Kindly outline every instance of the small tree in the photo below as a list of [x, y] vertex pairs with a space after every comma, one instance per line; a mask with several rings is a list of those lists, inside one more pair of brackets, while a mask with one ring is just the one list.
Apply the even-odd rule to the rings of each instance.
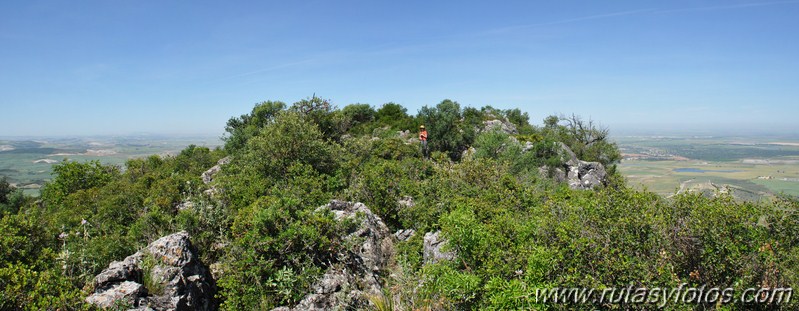
[[250, 114], [241, 115], [240, 117], [235, 117], [228, 120], [225, 130], [229, 135], [224, 138], [225, 142], [225, 149], [229, 152], [234, 152], [243, 148], [248, 140], [257, 134], [259, 130], [271, 122], [276, 115], [287, 107], [283, 102], [275, 101], [266, 101], [255, 105]]
[[352, 104], [344, 107], [341, 111], [345, 123], [345, 126], [349, 132], [356, 134], [361, 134], [369, 131], [368, 127], [375, 119], [376, 112], [369, 104]]
[[41, 195], [45, 202], [52, 204], [58, 204], [68, 195], [76, 192], [80, 190], [90, 189], [96, 187], [100, 187], [112, 181], [121, 172], [118, 166], [107, 166], [103, 165], [97, 160], [83, 163], [67, 161], [66, 160], [53, 166], [53, 173], [56, 177], [50, 182], [46, 183], [42, 190]]
[[605, 127], [598, 125], [592, 119], [584, 120], [578, 115], [573, 114], [570, 116], [550, 116], [545, 119], [545, 126], [543, 130], [546, 137], [554, 140], [563, 142], [570, 147], [577, 157], [583, 160], [600, 162], [608, 168], [611, 173], [615, 170], [615, 163], [620, 162], [621, 156], [616, 143], [609, 141], [609, 130]]
[[429, 133], [428, 143], [429, 147], [432, 151], [440, 151], [446, 153], [451, 159], [456, 160], [460, 158], [461, 153], [466, 147], [463, 130], [461, 128], [461, 109], [458, 103], [447, 99], [432, 108], [427, 106], [422, 107], [419, 112], [418, 118], [426, 127]]
[[379, 126], [388, 126], [395, 130], [412, 130], [416, 125], [413, 118], [407, 114], [407, 109], [396, 103], [388, 102], [375, 112], [375, 120], [378, 122]]

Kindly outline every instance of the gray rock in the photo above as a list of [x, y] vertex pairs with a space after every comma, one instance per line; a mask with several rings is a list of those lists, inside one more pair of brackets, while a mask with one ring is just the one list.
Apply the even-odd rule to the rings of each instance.
[[221, 171], [222, 166], [228, 164], [231, 160], [229, 156], [221, 159], [217, 162], [217, 164], [206, 171], [202, 173], [201, 177], [203, 182], [206, 184], [210, 184], [213, 180], [214, 176], [220, 171]]
[[190, 201], [191, 200], [186, 200], [177, 205], [176, 208], [179, 211], [188, 209], [192, 209], [194, 206], [194, 202]]
[[[216, 310], [217, 306], [214, 297], [216, 290], [215, 283], [206, 267], [200, 263], [185, 231], [160, 238], [153, 242], [144, 249], [126, 258], [120, 262], [114, 262], [106, 269], [95, 277], [95, 292], [86, 299], [87, 302], [104, 308], [116, 304], [118, 300], [140, 310]], [[146, 288], [143, 280], [145, 276], [151, 281], [150, 288]]]
[[571, 149], [561, 142], [557, 142], [557, 146], [560, 151], [563, 168], [554, 168], [551, 173], [549, 168], [545, 166], [539, 168], [539, 173], [543, 176], [547, 176], [551, 177], [558, 182], [566, 182], [571, 189], [586, 190], [593, 189], [599, 186], [607, 184], [608, 177], [604, 167], [601, 163], [595, 162], [590, 162], [579, 160]]
[[558, 183], [567, 182], [567, 176], [566, 172], [562, 169], [558, 167], [552, 169], [550, 173], [550, 168], [546, 166], [542, 166], [540, 167], [539, 168], [539, 173], [541, 176], [545, 176], [550, 177]]
[[561, 156], [561, 160], [565, 165], [570, 167], [579, 165], [579, 160], [576, 156], [574, 152], [565, 144], [561, 142], [556, 142], [557, 146], [560, 151]]
[[593, 162], [579, 161], [576, 171], [577, 171], [577, 180], [579, 180], [579, 186], [575, 185], [573, 188], [570, 180], [570, 186], [574, 189], [592, 189], [607, 183], [607, 174], [602, 164], [597, 162]]
[[104, 289], [118, 285], [118, 283], [130, 280], [141, 283], [142, 277], [142, 272], [138, 265], [138, 257], [130, 256], [123, 261], [115, 261], [110, 264], [109, 267], [96, 276], [94, 280], [94, 285], [96, 289]]
[[93, 294], [86, 298], [86, 302], [101, 308], [110, 308], [114, 306], [124, 305], [129, 306], [138, 306], [140, 296], [146, 295], [146, 290], [143, 285], [136, 282], [128, 281], [119, 282], [111, 284], [103, 291]]
[[398, 131], [397, 133], [399, 138], [405, 140], [412, 136], [411, 135], [409, 130], [406, 130], [402, 131]]
[[372, 213], [370, 209], [361, 203], [355, 203], [336, 200], [332, 200], [330, 203], [317, 209], [317, 213], [329, 209], [334, 215], [336, 220], [341, 221], [347, 219], [356, 221], [358, 225], [345, 235], [344, 240], [357, 244], [354, 248], [342, 252], [336, 255], [342, 262], [329, 268], [323, 276], [312, 287], [312, 292], [308, 294], [294, 307], [280, 307], [272, 311], [305, 310], [339, 310], [364, 309], [368, 304], [364, 294], [379, 294], [382, 290], [382, 286], [379, 281], [379, 273], [386, 269], [393, 253], [393, 243], [387, 227], [379, 217]]
[[423, 239], [423, 259], [425, 263], [434, 263], [438, 262], [442, 260], [452, 260], [456, 257], [456, 253], [452, 250], [448, 251], [443, 251], [442, 248], [448, 244], [448, 240], [444, 239], [440, 237], [440, 230], [435, 232], [430, 232], [426, 233]]
[[494, 120], [489, 120], [483, 121], [483, 127], [481, 131], [499, 130], [508, 134], [518, 134], [517, 128], [514, 124], [507, 121], [508, 120], [502, 120], [496, 119]]
[[415, 234], [415, 230], [411, 229], [402, 229], [400, 230], [399, 230], [394, 233], [394, 237], [398, 239], [400, 241], [406, 241], [413, 237]]

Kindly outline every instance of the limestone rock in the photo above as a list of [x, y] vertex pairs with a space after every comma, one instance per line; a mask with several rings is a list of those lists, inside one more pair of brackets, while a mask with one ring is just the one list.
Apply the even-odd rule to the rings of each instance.
[[456, 253], [453, 251], [443, 251], [442, 248], [448, 244], [448, 240], [444, 239], [440, 236], [440, 230], [435, 232], [430, 232], [426, 233], [423, 239], [423, 258], [425, 263], [434, 263], [438, 262], [442, 260], [452, 260], [456, 257]]
[[217, 162], [217, 164], [206, 171], [202, 173], [201, 177], [203, 182], [206, 184], [210, 184], [213, 180], [214, 176], [215, 175], [220, 171], [221, 171], [222, 166], [228, 164], [231, 160], [229, 156], [221, 159]]
[[394, 235], [395, 238], [400, 241], [406, 241], [413, 237], [415, 234], [415, 230], [411, 229], [402, 229], [395, 232]]
[[271, 311], [310, 310], [340, 310], [363, 309], [369, 304], [364, 294], [377, 294], [381, 292], [382, 286], [379, 281], [379, 273], [386, 269], [393, 253], [393, 243], [387, 227], [383, 221], [362, 203], [355, 203], [336, 200], [332, 200], [330, 203], [317, 209], [317, 213], [327, 209], [333, 213], [336, 220], [356, 220], [358, 225], [346, 234], [344, 240], [357, 243], [355, 248], [340, 252], [336, 257], [341, 259], [340, 264], [331, 266], [321, 278], [312, 286], [312, 292], [308, 294], [294, 307], [279, 307]]
[[608, 176], [603, 165], [597, 162], [590, 162], [579, 160], [574, 153], [568, 146], [561, 142], [557, 142], [557, 148], [559, 149], [563, 166], [562, 168], [558, 167], [551, 170], [545, 166], [539, 168], [540, 175], [551, 177], [558, 182], [566, 182], [571, 189], [575, 189], [584, 190], [593, 189], [599, 186], [607, 184]]
[[[217, 306], [214, 297], [216, 290], [215, 283], [207, 269], [199, 260], [189, 240], [188, 232], [179, 232], [161, 238], [153, 242], [144, 249], [126, 258], [120, 262], [112, 262], [109, 267], [96, 276], [94, 282], [95, 288], [94, 293], [85, 299], [89, 303], [105, 309], [121, 302], [142, 310], [216, 310]], [[144, 279], [151, 280], [145, 285]]]
[[108, 288], [98, 293], [93, 294], [86, 298], [86, 302], [101, 308], [110, 308], [116, 305], [127, 305], [136, 306], [138, 303], [141, 296], [146, 295], [146, 290], [143, 285], [132, 281], [122, 281], [124, 282], [110, 284]]
[[493, 120], [489, 120], [483, 121], [483, 127], [481, 131], [499, 130], [508, 134], [518, 134], [518, 130], [514, 124], [506, 120], [500, 120], [497, 119]]

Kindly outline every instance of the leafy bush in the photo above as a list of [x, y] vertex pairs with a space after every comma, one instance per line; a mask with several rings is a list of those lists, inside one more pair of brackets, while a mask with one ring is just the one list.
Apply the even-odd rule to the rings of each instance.
[[428, 139], [429, 148], [433, 151], [440, 151], [446, 153], [452, 160], [459, 159], [462, 151], [466, 149], [466, 141], [460, 126], [461, 122], [461, 109], [459, 104], [450, 100], [445, 100], [434, 107], [425, 106], [420, 109], [417, 118], [421, 123], [425, 125], [429, 134]]
[[75, 192], [96, 187], [100, 187], [114, 179], [119, 173], [119, 168], [112, 166], [105, 166], [96, 160], [87, 163], [83, 163], [64, 161], [53, 166], [53, 173], [56, 177], [51, 181], [45, 184], [41, 192], [42, 199], [52, 205], [58, 204], [68, 195]]

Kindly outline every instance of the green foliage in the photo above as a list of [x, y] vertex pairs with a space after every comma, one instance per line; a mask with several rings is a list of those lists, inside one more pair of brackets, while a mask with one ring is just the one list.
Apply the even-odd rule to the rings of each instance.
[[586, 121], [574, 114], [568, 117], [564, 116], [550, 116], [545, 119], [544, 136], [551, 140], [563, 142], [574, 152], [579, 159], [586, 161], [593, 161], [601, 163], [611, 172], [615, 171], [614, 164], [621, 160], [621, 155], [615, 142], [612, 142], [608, 140], [609, 130], [596, 124], [590, 119]]
[[12, 186], [9, 184], [6, 177], [0, 178], [0, 218], [7, 214], [16, 214], [22, 206], [26, 203], [27, 199], [23, 193], [22, 190]]
[[420, 109], [417, 118], [421, 124], [424, 124], [429, 134], [428, 138], [428, 142], [430, 150], [444, 152], [453, 160], [459, 159], [462, 151], [466, 149], [467, 145], [467, 141], [461, 128], [461, 109], [459, 103], [449, 100], [445, 100], [434, 107], [425, 106]]
[[235, 207], [244, 207], [266, 193], [276, 182], [284, 178], [288, 172], [289, 168], [296, 164], [308, 166], [318, 173], [331, 174], [339, 167], [335, 157], [340, 151], [337, 145], [324, 139], [323, 135], [316, 125], [300, 114], [295, 112], [284, 112], [271, 124], [262, 129], [260, 134], [249, 141], [246, 147], [238, 154], [234, 156], [233, 161], [224, 172], [220, 178], [225, 186], [230, 190], [224, 193], [228, 202]]
[[385, 104], [378, 109], [375, 114], [375, 121], [381, 126], [387, 126], [394, 130], [409, 130], [413, 131], [416, 129], [417, 125], [413, 117], [408, 115], [407, 109], [398, 104], [392, 103], [391, 102]]
[[68, 195], [77, 191], [99, 187], [107, 183], [119, 175], [119, 168], [112, 166], [105, 166], [96, 160], [89, 162], [83, 163], [64, 161], [53, 166], [53, 174], [57, 176], [50, 182], [46, 183], [41, 192], [42, 199], [51, 204], [59, 204]]
[[349, 129], [350, 123], [346, 116], [342, 111], [338, 110], [331, 104], [329, 100], [323, 99], [314, 95], [312, 98], [304, 99], [294, 103], [289, 109], [289, 111], [296, 112], [305, 117], [308, 121], [316, 126], [321, 132], [324, 138], [336, 141], [340, 141], [342, 135]]
[[395, 309], [393, 298], [390, 291], [384, 290], [381, 294], [377, 295], [369, 295], [368, 298], [369, 301], [373, 306], [372, 310], [377, 311], [394, 311]]
[[52, 237], [48, 236], [47, 232], [39, 226], [37, 217], [27, 217], [23, 215], [6, 215], [0, 219], [0, 232], [4, 233], [0, 237], [0, 266], [8, 264], [21, 264], [33, 267], [50, 267], [53, 263], [49, 261], [52, 254], [50, 248], [55, 246], [56, 240]]
[[88, 310], [88, 306], [84, 305], [82, 292], [71, 286], [69, 279], [62, 276], [59, 271], [50, 269], [41, 271], [22, 264], [12, 264], [0, 267], [0, 310]]
[[162, 295], [164, 290], [164, 285], [158, 280], [153, 278], [153, 270], [156, 266], [160, 264], [159, 260], [153, 256], [150, 252], [144, 250], [140, 266], [142, 270], [142, 282], [148, 293], [154, 295]]
[[248, 141], [247, 152], [241, 155], [242, 164], [265, 176], [275, 177], [284, 175], [290, 163], [297, 162], [310, 165], [320, 172], [329, 173], [335, 169], [335, 163], [333, 159], [334, 148], [324, 141], [322, 134], [316, 125], [296, 113], [284, 113], [277, 121], [262, 129], [260, 135]]
[[225, 128], [228, 135], [225, 139], [225, 149], [232, 153], [244, 148], [247, 141], [258, 134], [259, 130], [269, 124], [278, 112], [282, 111], [286, 108], [286, 104], [278, 101], [267, 101], [255, 105], [250, 114], [243, 115], [229, 119]]
[[512, 145], [509, 134], [496, 130], [492, 131], [486, 131], [477, 136], [473, 146], [476, 150], [475, 155], [476, 158], [489, 158], [494, 160], [498, 160], [501, 154]]
[[417, 159], [409, 158], [402, 161], [395, 161], [379, 159], [366, 163], [351, 185], [353, 200], [367, 204], [373, 212], [380, 216], [391, 230], [401, 229], [402, 210], [398, 200], [415, 192], [414, 187], [417, 181], [425, 176], [425, 168], [423, 163]]
[[472, 274], [454, 269], [448, 265], [442, 264], [434, 264], [423, 267], [424, 285], [421, 291], [421, 295], [432, 304], [440, 306], [438, 308], [465, 310], [471, 309], [479, 298], [480, 278]]
[[341, 245], [340, 239], [343, 228], [332, 218], [332, 214], [314, 212], [314, 205], [307, 206], [301, 204], [299, 199], [288, 196], [278, 197], [264, 197], [240, 211], [232, 228], [235, 239], [226, 261], [230, 269], [218, 283], [223, 287], [222, 296], [225, 300], [223, 307], [227, 309], [270, 309], [280, 305], [295, 303], [316, 278], [321, 275], [322, 267], [337, 260], [333, 255]]
[[370, 132], [370, 126], [375, 119], [376, 112], [369, 104], [352, 104], [344, 107], [341, 111], [341, 113], [346, 123], [347, 132], [358, 135]]

